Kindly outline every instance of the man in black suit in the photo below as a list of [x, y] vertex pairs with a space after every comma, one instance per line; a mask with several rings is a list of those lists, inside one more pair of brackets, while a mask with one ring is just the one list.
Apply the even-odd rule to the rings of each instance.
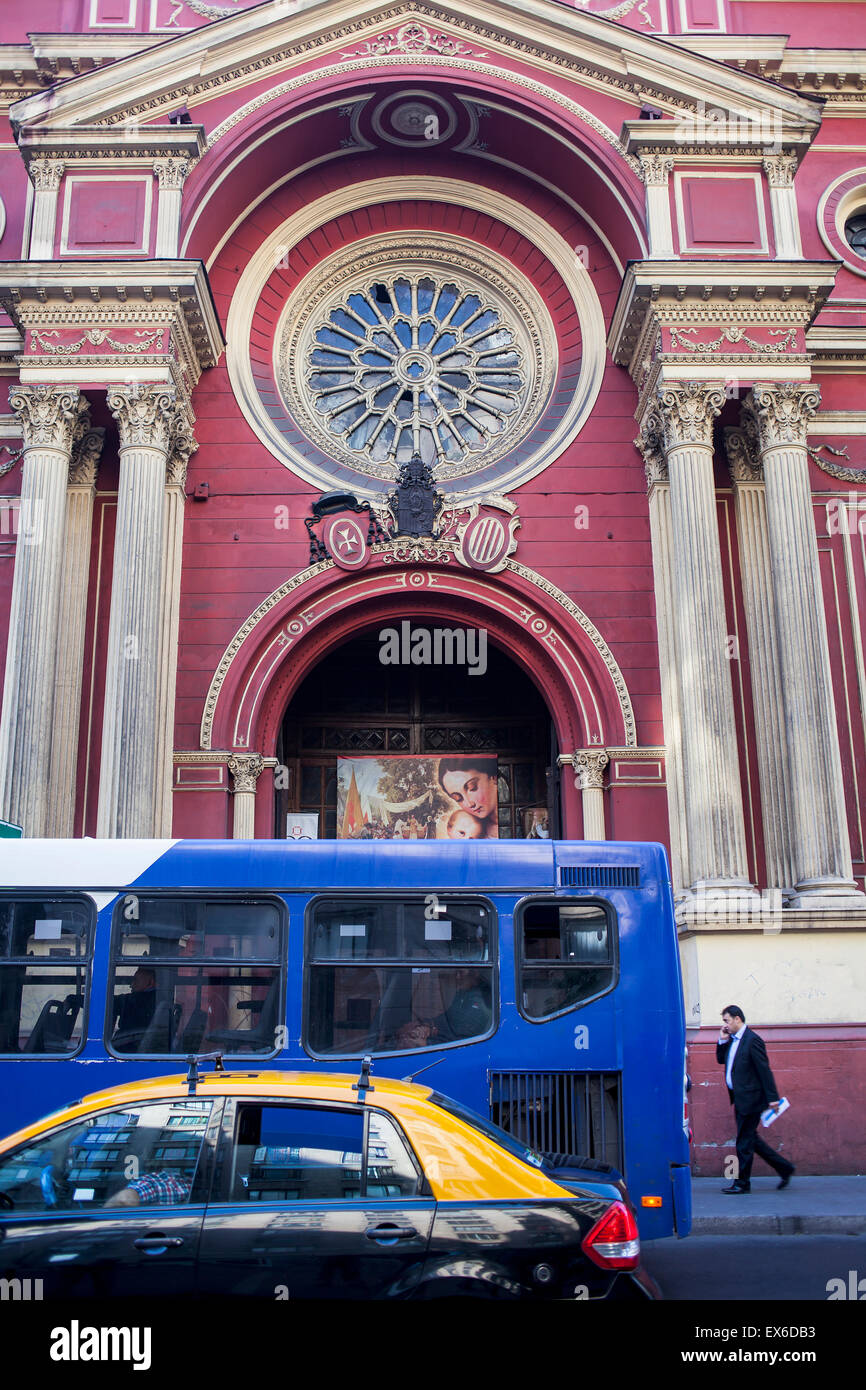
[[778, 1112], [780, 1100], [762, 1038], [746, 1026], [744, 1012], [736, 1005], [728, 1005], [722, 1015], [722, 1026], [716, 1049], [717, 1062], [725, 1067], [725, 1076], [731, 1102], [734, 1106], [737, 1125], [736, 1148], [739, 1174], [732, 1184], [721, 1191], [733, 1194], [749, 1193], [752, 1162], [755, 1152], [780, 1175], [779, 1188], [787, 1188], [795, 1171], [795, 1166], [772, 1149], [758, 1134], [758, 1126], [762, 1112], [768, 1107]]

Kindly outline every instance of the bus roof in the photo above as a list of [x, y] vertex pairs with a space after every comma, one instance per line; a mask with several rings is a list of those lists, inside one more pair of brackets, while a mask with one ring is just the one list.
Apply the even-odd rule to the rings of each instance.
[[[525, 840], [427, 841], [155, 840], [81, 840], [0, 840], [0, 885], [5, 888], [73, 888], [109, 891], [135, 887], [222, 888], [313, 892], [348, 887], [389, 889], [414, 888], [456, 890], [552, 888], [571, 883], [577, 886], [636, 886], [639, 880], [667, 881], [669, 873], [664, 847], [650, 842]], [[625, 871], [595, 875], [593, 869]], [[627, 870], [639, 870], [630, 883]]]

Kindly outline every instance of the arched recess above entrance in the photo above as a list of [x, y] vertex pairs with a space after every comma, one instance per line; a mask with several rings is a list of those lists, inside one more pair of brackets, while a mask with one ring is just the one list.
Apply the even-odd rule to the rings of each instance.
[[483, 576], [451, 564], [421, 568], [381, 563], [378, 559], [360, 574], [348, 576], [329, 562], [315, 564], [269, 596], [241, 627], [220, 661], [207, 696], [201, 729], [201, 748], [248, 749], [274, 757], [282, 718], [295, 690], [329, 650], [374, 626], [389, 627], [407, 618], [428, 625], [486, 629], [489, 643], [501, 649], [525, 671], [546, 700], [561, 751], [592, 746], [637, 746], [633, 707], [622, 674], [603, 638], [577, 606], [550, 583], [512, 560], [498, 576]]

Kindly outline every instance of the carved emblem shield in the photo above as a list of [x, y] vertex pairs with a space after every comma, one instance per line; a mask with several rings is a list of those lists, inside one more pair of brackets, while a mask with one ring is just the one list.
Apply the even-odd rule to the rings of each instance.
[[367, 525], [362, 526], [354, 516], [343, 513], [330, 518], [326, 521], [322, 535], [328, 552], [338, 566], [347, 570], [356, 570], [362, 568], [370, 557], [367, 542]]

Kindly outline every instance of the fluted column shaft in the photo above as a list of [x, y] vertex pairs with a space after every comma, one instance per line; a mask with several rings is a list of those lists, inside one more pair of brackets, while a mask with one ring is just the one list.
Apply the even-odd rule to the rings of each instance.
[[727, 631], [713, 469], [712, 423], [724, 400], [723, 387], [698, 383], [663, 386], [643, 426], [643, 436], [654, 438], [667, 466], [670, 482], [671, 529], [673, 544], [673, 613], [680, 670], [683, 769], [688, 826], [690, 887], [700, 891], [741, 893], [750, 890], [731, 678], [726, 643]]
[[86, 433], [74, 452], [67, 493], [65, 540], [56, 661], [54, 718], [49, 781], [51, 789], [45, 834], [49, 837], [70, 838], [74, 836], [77, 763], [92, 524], [97, 464], [103, 446], [104, 430], [95, 428]]
[[0, 817], [21, 825], [29, 838], [45, 836], [51, 790], [48, 779], [54, 722], [55, 690], [55, 662], [63, 571], [68, 472], [73, 445], [86, 427], [88, 406], [75, 387], [37, 385], [16, 387], [10, 393], [10, 403], [21, 419], [24, 442], [21, 496], [0, 731]]
[[172, 787], [175, 710], [183, 533], [184, 525], [186, 458], [179, 459], [175, 450], [175, 468], [170, 467], [164, 498], [164, 547], [161, 584], [159, 680], [157, 730], [161, 742], [155, 765], [154, 803], [156, 816], [155, 835], [166, 838], [171, 836], [173, 795]]
[[595, 841], [606, 840], [604, 805], [604, 774], [609, 762], [609, 756], [605, 750], [589, 749], [576, 752], [572, 755], [572, 764], [579, 775], [582, 799], [584, 839]]
[[660, 666], [662, 712], [665, 735], [665, 775], [668, 805], [673, 889], [678, 893], [690, 882], [688, 854], [688, 828], [682, 754], [681, 701], [679, 687], [680, 660], [678, 655], [673, 608], [672, 550], [670, 489], [666, 467], [654, 470], [648, 466], [649, 510]]
[[264, 762], [262, 755], [256, 753], [232, 755], [228, 760], [228, 767], [234, 778], [234, 798], [233, 839], [255, 839], [255, 816], [257, 780], [263, 770]]
[[147, 837], [156, 833], [158, 823], [155, 764], [160, 760], [164, 733], [158, 727], [162, 645], [161, 631], [166, 469], [179, 421], [186, 418], [171, 387], [138, 384], [109, 391], [108, 404], [118, 422], [120, 437], [120, 474], [106, 674], [98, 821], [100, 837]]
[[806, 426], [821, 400], [819, 390], [810, 384], [755, 385], [743, 413], [757, 442], [765, 475], [768, 538], [787, 740], [787, 775], [794, 825], [794, 870], [796, 891], [810, 902], [823, 895], [834, 898], [856, 894], [847, 824], [826, 623], [806, 451]]

